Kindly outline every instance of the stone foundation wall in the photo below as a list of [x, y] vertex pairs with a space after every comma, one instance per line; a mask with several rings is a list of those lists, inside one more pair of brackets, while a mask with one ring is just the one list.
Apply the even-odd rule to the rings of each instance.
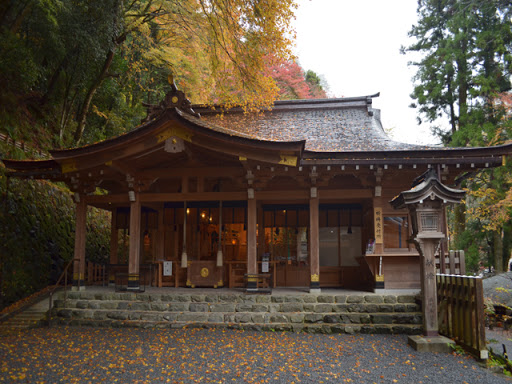
[[418, 305], [414, 296], [400, 295], [289, 295], [205, 294], [155, 294], [70, 292], [66, 302], [61, 298], [55, 301], [53, 315], [62, 324], [89, 326], [178, 328], [179, 327], [224, 327], [241, 329], [301, 331], [331, 333], [384, 333], [417, 334], [421, 333], [422, 316]]

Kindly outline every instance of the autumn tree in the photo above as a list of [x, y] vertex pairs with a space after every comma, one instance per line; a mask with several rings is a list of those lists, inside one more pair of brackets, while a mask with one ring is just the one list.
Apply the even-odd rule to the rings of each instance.
[[[83, 140], [85, 132], [87, 141], [109, 136], [101, 131], [109, 127], [133, 127], [140, 118], [140, 109], [130, 108], [143, 98], [160, 96], [165, 91], [158, 82], [173, 73], [181, 87], [189, 91], [193, 102], [219, 102], [228, 105], [238, 105], [248, 109], [270, 104], [277, 98], [278, 90], [271, 78], [264, 73], [266, 63], [264, 59], [269, 53], [282, 60], [291, 59], [291, 41], [293, 34], [290, 23], [293, 16], [294, 0], [245, 1], [241, 0], [80, 0], [69, 2], [46, 0], [9, 0], [0, 7], [0, 29], [5, 38], [0, 42], [0, 53], [3, 59], [0, 65], [1, 99], [12, 99], [13, 109], [30, 94], [30, 105], [39, 113], [49, 106], [59, 110], [58, 123], [52, 120], [53, 133], [62, 144], [78, 144]], [[86, 125], [89, 119], [93, 119], [94, 125]], [[121, 117], [126, 113], [129, 119]]]
[[270, 58], [267, 70], [268, 75], [274, 80], [279, 90], [279, 100], [323, 98], [327, 98], [326, 93], [321, 84], [321, 80], [316, 73], [311, 70], [304, 72], [303, 68], [295, 61], [290, 61], [277, 60], [274, 58]]
[[[510, 138], [508, 117], [496, 101], [499, 94], [510, 89], [510, 77], [512, 66], [512, 26], [510, 18], [512, 7], [509, 2], [480, 0], [418, 0], [419, 21], [408, 34], [417, 41], [407, 47], [403, 48], [403, 52], [419, 53], [420, 59], [410, 63], [417, 68], [412, 106], [418, 108], [419, 122], [426, 121], [435, 125], [434, 130], [445, 144], [452, 146], [476, 145], [480, 146], [501, 144]], [[509, 184], [507, 170], [490, 170], [467, 180], [468, 191], [494, 190], [491, 206], [504, 197]], [[478, 221], [477, 229], [488, 233], [487, 242], [491, 245], [489, 251], [497, 270], [503, 270], [503, 227], [507, 223], [500, 220], [500, 226], [492, 228]], [[458, 239], [474, 239], [470, 236], [463, 236], [465, 225], [464, 205], [455, 209], [454, 232]], [[477, 195], [470, 193], [467, 201], [471, 220], [475, 221], [473, 206], [484, 203]], [[458, 246], [468, 246], [461, 240]], [[470, 225], [473, 231], [476, 225]], [[449, 129], [442, 129], [447, 125]]]

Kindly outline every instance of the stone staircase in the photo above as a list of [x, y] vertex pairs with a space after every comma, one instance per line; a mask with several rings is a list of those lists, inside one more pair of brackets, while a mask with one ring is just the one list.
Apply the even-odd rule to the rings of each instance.
[[69, 292], [66, 301], [61, 293], [54, 303], [53, 316], [56, 324], [80, 326], [164, 328], [199, 327], [220, 327], [240, 329], [326, 333], [376, 333], [421, 334], [422, 316], [414, 295], [388, 294], [383, 295], [367, 293], [347, 294], [286, 294], [254, 295], [237, 292], [201, 293], [180, 292], [172, 293], [161, 293], [93, 292], [84, 291], [80, 292]]
[[46, 298], [29, 307], [25, 309], [13, 316], [4, 321], [0, 321], [0, 330], [13, 329], [24, 329], [36, 327], [46, 324], [46, 318], [49, 306], [48, 298]]

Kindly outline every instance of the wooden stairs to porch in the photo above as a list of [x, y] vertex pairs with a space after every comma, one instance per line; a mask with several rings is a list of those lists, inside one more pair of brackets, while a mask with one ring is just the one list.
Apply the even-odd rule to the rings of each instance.
[[163, 328], [200, 327], [219, 327], [239, 329], [328, 333], [375, 333], [420, 334], [422, 325], [422, 316], [415, 297], [411, 295], [383, 295], [367, 293], [343, 294], [292, 294], [252, 295], [234, 292], [217, 293], [127, 293], [103, 292], [99, 293], [83, 291], [84, 292], [69, 292], [67, 301], [60, 298], [56, 299], [52, 316], [57, 324], [79, 326]]

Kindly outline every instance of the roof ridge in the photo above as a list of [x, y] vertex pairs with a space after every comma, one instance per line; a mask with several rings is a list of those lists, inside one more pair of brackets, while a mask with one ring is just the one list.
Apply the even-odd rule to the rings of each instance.
[[[294, 106], [307, 108], [307, 106], [313, 105], [317, 106], [324, 105], [328, 106], [331, 104], [344, 104], [361, 102], [361, 107], [372, 105], [372, 99], [380, 96], [380, 92], [377, 93], [370, 95], [351, 97], [332, 98], [312, 99], [279, 100], [276, 100], [273, 107], [263, 107], [262, 110], [265, 111], [272, 110], [279, 107]], [[240, 112], [244, 111], [243, 107], [237, 106], [226, 108], [221, 104], [192, 104], [191, 107], [195, 110], [201, 110], [202, 113], [211, 113], [234, 112]]]

